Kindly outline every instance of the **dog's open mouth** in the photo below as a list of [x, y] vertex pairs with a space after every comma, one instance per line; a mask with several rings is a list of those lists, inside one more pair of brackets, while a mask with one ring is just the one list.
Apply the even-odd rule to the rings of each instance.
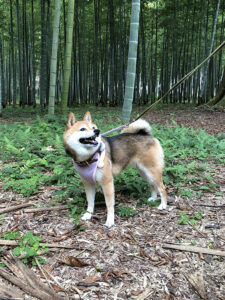
[[79, 142], [83, 144], [88, 144], [97, 145], [98, 143], [96, 140], [96, 136], [91, 136], [93, 137], [85, 138], [81, 138], [80, 137]]

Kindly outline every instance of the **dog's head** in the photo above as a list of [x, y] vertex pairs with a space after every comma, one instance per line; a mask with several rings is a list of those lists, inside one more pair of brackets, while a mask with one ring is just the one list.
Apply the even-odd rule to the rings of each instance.
[[94, 123], [93, 125], [90, 112], [86, 112], [82, 121], [77, 121], [73, 113], [70, 113], [68, 119], [66, 129], [64, 133], [64, 143], [66, 151], [69, 154], [76, 157], [80, 160], [85, 160], [96, 152], [101, 142], [100, 131]]

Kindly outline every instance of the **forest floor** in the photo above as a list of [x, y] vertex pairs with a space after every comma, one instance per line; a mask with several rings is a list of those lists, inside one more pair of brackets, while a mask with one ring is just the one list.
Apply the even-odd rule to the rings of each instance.
[[[104, 203], [98, 205], [92, 221], [85, 223], [86, 230], [82, 231], [80, 226], [75, 226], [66, 210], [36, 212], [31, 214], [25, 210], [20, 210], [7, 213], [2, 221], [1, 232], [14, 231], [30, 231], [34, 234], [42, 237], [46, 243], [55, 243], [65, 246], [72, 246], [74, 249], [53, 248], [45, 255], [46, 263], [41, 268], [31, 267], [44, 283], [46, 280], [41, 271], [46, 270], [46, 277], [56, 291], [63, 296], [68, 296], [72, 299], [83, 299], [90, 300], [95, 299], [116, 300], [125, 299], [150, 300], [189, 299], [196, 300], [200, 299], [225, 300], [225, 206], [219, 207], [224, 204], [225, 190], [225, 166], [220, 166], [210, 163], [210, 167], [215, 171], [214, 180], [219, 186], [219, 193], [214, 190], [207, 190], [202, 196], [186, 199], [179, 195], [175, 195], [165, 211], [160, 211], [156, 208], [144, 204], [138, 208], [138, 213], [128, 218], [116, 217], [115, 226], [109, 229], [104, 226], [106, 215]], [[173, 125], [173, 120], [180, 124], [197, 129], [205, 129], [208, 133], [217, 134], [225, 131], [225, 110], [195, 109], [176, 109], [172, 107], [148, 113], [146, 118], [150, 123], [169, 124]], [[51, 204], [52, 193], [58, 188], [54, 186], [43, 186], [37, 194], [28, 197], [8, 191], [4, 191], [0, 184], [0, 209], [18, 204], [38, 202], [39, 206], [45, 207]], [[198, 253], [168, 249], [164, 248], [165, 243], [179, 244], [184, 246], [203, 247], [207, 249], [219, 249], [224, 252], [224, 256], [220, 256]], [[116, 205], [125, 204], [136, 209], [137, 199], [128, 198], [121, 191], [116, 197]], [[205, 216], [197, 221], [198, 226], [193, 226], [190, 221], [194, 215]], [[182, 211], [189, 221], [185, 224], [179, 225]], [[174, 191], [174, 187], [168, 184], [167, 188], [168, 196]], [[21, 299], [37, 299], [24, 294]], [[8, 251], [12, 247], [2, 247]], [[2, 122], [11, 122], [5, 118]], [[202, 204], [209, 205], [208, 207], [201, 206]]]

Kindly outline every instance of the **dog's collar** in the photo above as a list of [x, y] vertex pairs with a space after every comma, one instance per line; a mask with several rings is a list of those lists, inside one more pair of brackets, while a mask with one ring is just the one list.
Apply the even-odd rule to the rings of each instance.
[[79, 166], [80, 167], [86, 167], [99, 160], [96, 158], [94, 158], [96, 154], [96, 153], [100, 152], [98, 150], [92, 157], [85, 161], [75, 161], [73, 158], [73, 162]]

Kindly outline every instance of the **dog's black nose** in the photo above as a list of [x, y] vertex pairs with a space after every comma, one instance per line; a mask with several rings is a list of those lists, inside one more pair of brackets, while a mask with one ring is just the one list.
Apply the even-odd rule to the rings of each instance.
[[100, 130], [99, 129], [95, 129], [94, 132], [96, 136], [99, 136], [100, 132]]

